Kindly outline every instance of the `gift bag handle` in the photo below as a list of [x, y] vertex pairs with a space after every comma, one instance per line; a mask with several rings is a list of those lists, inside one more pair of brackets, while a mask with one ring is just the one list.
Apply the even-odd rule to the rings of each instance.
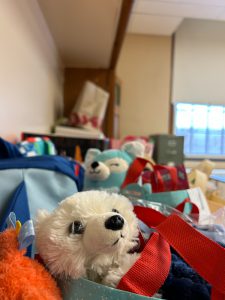
[[[138, 294], [145, 296], [153, 296], [158, 291], [165, 281], [169, 273], [171, 262], [171, 255], [169, 243], [162, 238], [158, 233], [153, 233], [151, 237], [145, 246], [143, 252], [142, 250], [141, 256], [121, 279], [117, 287], [119, 289], [132, 292]], [[148, 279], [151, 278], [151, 280]]]
[[[225, 249], [215, 242], [209, 239], [183, 220], [178, 215], [173, 215], [166, 217], [150, 208], [136, 206], [134, 210], [138, 218], [150, 227], [154, 227], [159, 235], [171, 245], [187, 263], [209, 283], [212, 285], [211, 300], [221, 300], [225, 299]], [[147, 270], [142, 270], [143, 276], [150, 276]], [[160, 252], [163, 250], [156, 246], [154, 249]], [[135, 274], [132, 274], [131, 278], [135, 278]], [[150, 243], [151, 239], [150, 239], [146, 246]], [[139, 264], [139, 260], [135, 263]], [[132, 271], [132, 267], [131, 269], [128, 271]], [[147, 295], [147, 291], [144, 295]]]
[[121, 188], [125, 188], [128, 184], [131, 184], [137, 181], [139, 177], [144, 169], [147, 163], [150, 163], [153, 168], [153, 164], [151, 162], [146, 159], [142, 158], [136, 158], [130, 166], [127, 173], [126, 177], [122, 185], [121, 184]]
[[[133, 162], [128, 170], [127, 175], [122, 185], [121, 184], [121, 188], [124, 188], [129, 184], [136, 182], [147, 164], [149, 163], [152, 167], [155, 175], [157, 173], [159, 178], [158, 182], [160, 191], [164, 191], [163, 184], [163, 180], [159, 172], [158, 173], [159, 169], [164, 170], [166, 169], [169, 172], [173, 182], [174, 190], [177, 185], [178, 180], [176, 172], [172, 170], [168, 167], [159, 165], [155, 165], [150, 161], [146, 159], [139, 157], [133, 161]], [[153, 190], [157, 190], [156, 186], [154, 187], [153, 185]]]

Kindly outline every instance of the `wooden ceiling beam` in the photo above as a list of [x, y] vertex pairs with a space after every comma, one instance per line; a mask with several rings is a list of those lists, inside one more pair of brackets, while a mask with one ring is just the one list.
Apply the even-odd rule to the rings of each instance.
[[111, 59], [109, 69], [114, 70], [116, 66], [118, 59], [119, 55], [123, 42], [126, 32], [126, 30], [128, 23], [134, 0], [123, 0], [121, 10], [118, 26], [117, 31], [116, 37], [114, 43], [112, 51]]

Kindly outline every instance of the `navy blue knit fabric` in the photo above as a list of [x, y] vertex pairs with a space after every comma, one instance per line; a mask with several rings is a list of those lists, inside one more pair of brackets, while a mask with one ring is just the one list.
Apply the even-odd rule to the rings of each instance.
[[171, 265], [170, 272], [161, 290], [162, 298], [169, 300], [210, 300], [211, 286], [203, 279], [188, 265], [184, 262], [176, 252], [172, 250], [172, 261]]

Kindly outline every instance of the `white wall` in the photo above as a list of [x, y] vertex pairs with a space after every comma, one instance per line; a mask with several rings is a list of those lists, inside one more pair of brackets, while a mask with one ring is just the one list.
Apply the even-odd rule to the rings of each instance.
[[9, 138], [13, 135], [20, 136], [21, 131], [26, 130], [48, 130], [53, 123], [55, 116], [60, 109], [62, 101], [62, 87], [63, 83], [62, 68], [55, 45], [47, 27], [36, 0], [0, 0], [0, 45], [0, 102], [1, 106], [0, 113], [0, 136]]
[[120, 122], [121, 136], [132, 135], [147, 135], [157, 133], [168, 133], [169, 129], [169, 109], [170, 87], [171, 55], [171, 38], [160, 36], [136, 35], [130, 34], [126, 36], [118, 63], [117, 70], [117, 74], [122, 83], [121, 96]]
[[225, 32], [225, 22], [216, 21], [194, 20], [190, 19], [184, 21], [179, 28], [176, 34], [175, 39], [174, 71], [173, 74], [173, 89], [172, 100], [176, 102], [180, 102], [184, 101], [188, 102], [225, 104]]

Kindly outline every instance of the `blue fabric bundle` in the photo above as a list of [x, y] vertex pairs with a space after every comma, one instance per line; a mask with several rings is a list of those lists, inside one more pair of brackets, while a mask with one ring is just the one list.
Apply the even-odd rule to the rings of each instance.
[[211, 286], [187, 264], [183, 261], [181, 257], [172, 249], [172, 261], [171, 265], [170, 272], [161, 290], [162, 296], [163, 299], [172, 300], [210, 300]]

